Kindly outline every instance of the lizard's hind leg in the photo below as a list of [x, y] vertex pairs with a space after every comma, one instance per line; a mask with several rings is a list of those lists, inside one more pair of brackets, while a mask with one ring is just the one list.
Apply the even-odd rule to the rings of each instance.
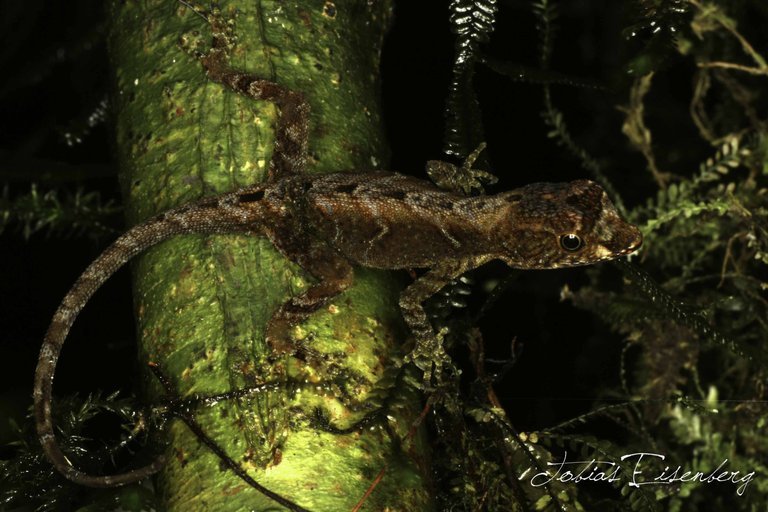
[[209, 79], [254, 100], [273, 101], [280, 111], [275, 129], [275, 141], [268, 171], [268, 180], [273, 181], [291, 174], [303, 172], [307, 162], [308, 144], [308, 130], [310, 111], [309, 105], [302, 94], [291, 90], [270, 80], [259, 77], [245, 71], [233, 69], [229, 64], [229, 53], [234, 43], [232, 32], [232, 20], [225, 20], [217, 9], [206, 11], [185, 2], [181, 2], [209, 22], [212, 34], [212, 45], [208, 50], [202, 53], [198, 51], [193, 52], [203, 66]]
[[309, 315], [323, 307], [327, 302], [350, 286], [353, 280], [353, 268], [347, 260], [325, 244], [314, 241], [307, 237], [296, 238], [295, 233], [293, 236], [276, 233], [267, 233], [280, 252], [296, 263], [318, 281], [303, 293], [288, 299], [275, 311], [267, 326], [266, 339], [271, 348], [277, 353], [291, 353], [297, 351], [290, 332], [293, 327], [307, 319]]

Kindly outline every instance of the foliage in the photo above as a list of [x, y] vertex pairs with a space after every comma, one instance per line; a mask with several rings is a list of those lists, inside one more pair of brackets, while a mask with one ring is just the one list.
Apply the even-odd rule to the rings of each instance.
[[38, 233], [61, 236], [83, 236], [98, 237], [114, 233], [115, 229], [106, 224], [109, 218], [120, 212], [121, 208], [111, 201], [102, 201], [99, 192], [78, 189], [73, 193], [61, 193], [55, 188], [42, 193], [33, 182], [28, 193], [11, 196], [10, 187], [5, 187], [0, 198], [0, 233], [9, 227], [19, 230], [26, 240]]
[[[442, 329], [456, 362], [426, 406], [432, 432], [437, 503], [441, 510], [760, 510], [768, 500], [765, 388], [768, 330], [767, 272], [768, 258], [768, 135], [766, 131], [766, 76], [765, 35], [754, 28], [766, 25], [768, 6], [732, 0], [637, 0], [624, 2], [633, 10], [623, 26], [624, 43], [616, 82], [604, 87], [596, 78], [574, 76], [556, 69], [561, 41], [554, 37], [574, 20], [562, 15], [566, 2], [535, 0], [529, 5], [536, 36], [520, 37], [519, 44], [536, 48], [537, 66], [523, 65], [486, 53], [499, 15], [494, 0], [456, 0], [451, 3], [451, 26], [456, 36], [446, 109], [445, 153], [462, 158], [484, 140], [482, 102], [478, 100], [475, 64], [482, 63], [489, 72], [511, 81], [525, 81], [542, 91], [541, 118], [545, 137], [605, 188], [619, 209], [644, 232], [644, 247], [629, 263], [588, 269], [585, 285], [561, 290], [563, 299], [593, 314], [626, 342], [615, 369], [621, 386], [598, 390], [588, 411], [553, 425], [542, 423], [520, 431], [511, 418], [516, 404], [497, 397], [497, 384], [520, 366], [520, 346], [514, 340], [504, 360], [489, 359], [477, 324], [517, 275], [501, 280], [463, 277], [432, 300], [429, 307], [434, 325]], [[99, 233], [115, 206], [92, 192], [41, 192], [33, 185], [28, 193], [0, 197], [0, 228], [15, 224], [24, 233]], [[15, 457], [0, 464], [3, 505], [32, 502], [46, 510], [68, 500], [77, 490], [60, 481], [32, 448], [31, 431], [23, 429]], [[554, 86], [610, 91], [619, 97], [621, 121], [611, 127], [638, 159], [611, 166], [599, 146], [582, 139], [577, 123], [568, 118], [571, 106]], [[630, 486], [633, 462], [622, 455], [641, 452], [665, 453], [667, 461], [647, 472], [677, 467], [707, 473], [728, 458], [728, 470], [755, 473], [754, 478], [734, 484], [688, 483], [666, 486]], [[538, 487], [529, 484], [532, 475], [545, 474], [566, 455], [572, 460], [612, 462], [623, 477], [601, 483], [552, 480]], [[701, 137], [693, 143], [670, 135], [664, 89], [682, 68], [693, 87], [684, 94], [689, 105], [684, 120]], [[124, 411], [110, 397], [60, 406], [74, 413], [58, 419], [71, 442], [78, 444], [84, 423], [98, 410]], [[382, 411], [403, 407], [402, 376], [389, 371], [372, 392], [368, 405], [379, 408], [371, 421], [380, 421]], [[475, 309], [467, 304], [479, 288], [493, 288], [485, 305]], [[404, 451], [413, 440], [401, 438]], [[404, 378], [417, 387], [418, 379]]]
[[[54, 470], [40, 450], [30, 415], [23, 427], [17, 427], [17, 440], [10, 445], [16, 453], [12, 459], [0, 461], [0, 508], [4, 510], [16, 510], [22, 508], [39, 511], [57, 511], [70, 510], [73, 504], [78, 502], [87, 491], [71, 484]], [[133, 400], [119, 399], [116, 393], [107, 396], [91, 395], [83, 399], [67, 398], [58, 402], [54, 412], [56, 424], [62, 434], [62, 448], [68, 453], [76, 455], [78, 464], [94, 473], [113, 472], [112, 458], [119, 455], [118, 448], [124, 449], [131, 437], [130, 432], [124, 432], [113, 446], [108, 446], [89, 438], [94, 434], [100, 439], [104, 439], [104, 422], [100, 424], [101, 428], [94, 430], [88, 423], [97, 418], [103, 418], [105, 413], [123, 421], [130, 421], [135, 417]], [[97, 494], [90, 492], [94, 510], [113, 510], [117, 508], [134, 511], [151, 510], [156, 506], [149, 491], [138, 486], [130, 486], [123, 489]]]
[[[725, 13], [734, 11], [733, 2], [644, 2], [644, 27], [662, 27], [669, 47], [696, 58], [699, 76], [717, 73], [727, 88], [718, 92], [729, 105], [705, 103], [700, 92], [694, 92], [692, 114], [714, 148], [695, 173], [660, 171], [657, 156], [667, 150], [655, 142], [646, 112], [653, 107], [651, 91], [653, 70], [637, 77], [630, 89], [630, 104], [620, 110], [626, 115], [623, 130], [632, 145], [642, 154], [658, 191], [643, 204], [627, 213], [642, 229], [645, 243], [639, 257], [642, 270], [622, 265], [633, 285], [606, 292], [604, 271], [591, 270], [592, 284], [567, 295], [577, 306], [593, 311], [628, 340], [623, 359], [623, 388], [632, 401], [607, 415], [622, 424], [639, 439], [652, 444], [688, 469], [707, 472], [728, 458], [730, 467], [765, 474], [762, 459], [768, 448], [765, 437], [746, 433], [764, 421], [765, 343], [768, 339], [765, 271], [766, 213], [765, 135], [763, 121], [742, 114], [764, 104], [764, 98], [751, 88], [756, 85], [738, 64], [737, 45], [712, 45], [712, 38], [735, 39], [759, 67], [763, 61], [736, 28], [736, 22]], [[678, 493], [655, 493], [667, 510], [697, 510], [706, 505], [711, 509], [749, 510], [767, 498], [756, 476], [746, 497], [728, 496], [704, 484], [683, 484]], [[629, 65], [637, 73], [639, 60], [656, 63], [659, 49], [652, 41]], [[638, 449], [637, 439], [607, 448], [609, 458]], [[629, 500], [631, 508], [645, 511], [648, 505]], [[654, 274], [661, 283], [652, 284], [644, 273]], [[733, 400], [718, 401], [722, 393]], [[685, 15], [689, 21], [687, 27], [680, 21]], [[560, 116], [553, 125], [565, 124]], [[561, 435], [549, 437], [563, 443]]]
[[[755, 510], [768, 500], [764, 459], [768, 441], [756, 425], [765, 425], [764, 384], [767, 367], [768, 311], [766, 272], [768, 173], [765, 122], [757, 113], [765, 110], [764, 84], [753, 76], [765, 74], [765, 59], [739, 30], [750, 8], [734, 2], [637, 1], [638, 19], [625, 29], [631, 52], [624, 63], [634, 80], [624, 89], [629, 102], [619, 109], [625, 117], [621, 129], [631, 146], [644, 157], [648, 176], [657, 189], [636, 208], [626, 208], [617, 192], [620, 188], [602, 162], [581, 145], [568, 127], [567, 116], [556, 105], [551, 85], [569, 83], [557, 72], [543, 79], [556, 48], [554, 37], [558, 11], [556, 3], [543, 0], [532, 3], [539, 32], [539, 62], [544, 70], [531, 74], [533, 83], [541, 84], [544, 94], [543, 118], [552, 138], [602, 184], [629, 219], [641, 228], [645, 241], [637, 263], [617, 263], [625, 278], [622, 284], [602, 266], [589, 270], [590, 283], [575, 291], [565, 288], [562, 297], [597, 315], [627, 340], [621, 361], [621, 394], [607, 390], [596, 398], [592, 410], [560, 424], [531, 432], [517, 432], [496, 403], [491, 382], [482, 369], [482, 355], [475, 354], [482, 342], [472, 320], [463, 325], [444, 312], [462, 287], [449, 288], [432, 306], [435, 322], [450, 327], [447, 339], [469, 348], [475, 372], [474, 393], [460, 392], [457, 381], [448, 386], [434, 420], [443, 444], [445, 487], [450, 491], [443, 502], [443, 510], [453, 510], [451, 503], [461, 503], [460, 510], [540, 509], [573, 510], [619, 509], [644, 510]], [[653, 82], [669, 69], [669, 62], [689, 58], [698, 66], [691, 96], [690, 121], [712, 148], [693, 173], [670, 163], [664, 152], [675, 153], [655, 136], [659, 108], [654, 105]], [[726, 491], [709, 482], [630, 486], [635, 461], [622, 455], [641, 452], [664, 453], [668, 460], [646, 473], [663, 474], [676, 466], [706, 475], [722, 464], [730, 471], [739, 471]], [[615, 488], [614, 495], [577, 481], [554, 481], [537, 488], [520, 484], [534, 472], [546, 474], [548, 463], [562, 460], [566, 453], [571, 460], [608, 462], [623, 478], [602, 478]], [[485, 56], [481, 58], [492, 70], [515, 80], [525, 80], [524, 67]]]

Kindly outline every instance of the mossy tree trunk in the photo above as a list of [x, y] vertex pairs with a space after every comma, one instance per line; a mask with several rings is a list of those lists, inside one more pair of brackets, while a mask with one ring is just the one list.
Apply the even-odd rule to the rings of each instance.
[[[276, 381], [282, 384], [278, 390], [222, 403], [196, 411], [204, 430], [261, 484], [312, 511], [350, 511], [384, 468], [384, 476], [361, 510], [428, 510], [427, 467], [419, 438], [399, 446], [418, 410], [418, 401], [399, 411], [387, 430], [382, 428], [342, 435], [328, 433], [313, 426], [310, 419], [318, 407], [338, 427], [350, 425], [369, 411], [366, 400], [399, 350], [405, 334], [396, 305], [400, 284], [387, 273], [356, 270], [355, 286], [295, 330], [298, 338], [309, 336], [321, 355], [312, 365], [288, 357], [273, 362], [263, 337], [266, 321], [281, 302], [305, 288], [310, 278], [277, 253], [265, 238], [234, 236], [179, 236], [142, 255], [135, 266], [135, 300], [141, 360], [158, 362], [182, 394], [213, 394]], [[146, 0], [142, 2], [111, 2], [110, 50], [114, 71], [117, 148], [129, 222], [135, 223], [165, 209], [201, 197], [225, 192], [263, 179], [271, 155], [273, 128], [278, 113], [273, 105], [244, 98], [206, 79], [200, 63], [183, 49], [180, 41], [210, 43], [210, 28], [203, 17], [174, 0]], [[236, 43], [231, 53], [231, 65], [304, 92], [312, 106], [309, 172], [381, 168], [386, 160], [377, 95], [379, 51], [392, 9], [389, 1], [345, 0], [336, 4], [320, 0], [297, 1], [235, 0], [220, 3], [220, 16], [233, 23]], [[276, 510], [277, 506], [220, 465], [220, 461], [177, 420], [167, 429], [169, 462], [158, 478], [158, 487], [167, 510]], [[160, 386], [147, 374], [148, 401], [162, 393]]]

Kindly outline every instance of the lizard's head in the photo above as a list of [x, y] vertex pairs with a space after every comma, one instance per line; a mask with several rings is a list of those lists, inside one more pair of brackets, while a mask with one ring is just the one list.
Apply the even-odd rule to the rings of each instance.
[[504, 249], [503, 260], [514, 268], [546, 269], [586, 265], [630, 254], [640, 247], [643, 238], [639, 229], [623, 220], [603, 189], [596, 183], [584, 179], [567, 183], [534, 183], [503, 195], [511, 207], [497, 232], [505, 237], [501, 242]]

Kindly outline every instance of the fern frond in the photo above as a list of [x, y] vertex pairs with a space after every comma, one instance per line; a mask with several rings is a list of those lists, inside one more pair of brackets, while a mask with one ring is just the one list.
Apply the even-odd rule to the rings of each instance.
[[741, 144], [741, 138], [733, 134], [719, 147], [714, 156], [709, 158], [699, 166], [699, 173], [691, 179], [691, 184], [694, 188], [703, 184], [719, 180], [726, 176], [731, 170], [747, 163], [753, 153], [752, 148]]
[[625, 274], [645, 295], [653, 306], [666, 313], [670, 319], [692, 329], [704, 338], [718, 344], [728, 347], [731, 351], [748, 359], [752, 360], [755, 354], [753, 349], [737, 342], [737, 340], [727, 338], [720, 332], [711, 326], [701, 314], [692, 310], [689, 306], [673, 297], [662, 288], [646, 273], [637, 267], [622, 260], [616, 260], [615, 263]]
[[679, 34], [689, 30], [690, 4], [685, 0], [637, 0], [640, 9], [637, 17], [637, 21], [623, 31], [626, 39], [640, 47], [635, 56], [628, 65], [631, 73], [638, 75], [643, 75], [663, 67], [674, 53], [678, 46]]
[[547, 70], [551, 57], [554, 37], [557, 29], [556, 21], [559, 15], [557, 6], [554, 1], [546, 0], [535, 0], [532, 4], [532, 9], [537, 21], [536, 27], [539, 35], [539, 61], [542, 68]]
[[62, 131], [62, 136], [66, 144], [71, 147], [80, 144], [84, 141], [94, 128], [105, 123], [107, 119], [109, 105], [107, 97], [103, 97], [97, 104], [88, 109], [77, 118], [70, 122], [68, 127]]
[[445, 109], [446, 129], [444, 140], [444, 154], [462, 158], [484, 141], [480, 109], [473, 86], [474, 66], [478, 58], [478, 48], [480, 43], [486, 42], [493, 31], [497, 8], [495, 0], [453, 0], [450, 5], [450, 21], [453, 31], [456, 35], [455, 52], [452, 75]]

